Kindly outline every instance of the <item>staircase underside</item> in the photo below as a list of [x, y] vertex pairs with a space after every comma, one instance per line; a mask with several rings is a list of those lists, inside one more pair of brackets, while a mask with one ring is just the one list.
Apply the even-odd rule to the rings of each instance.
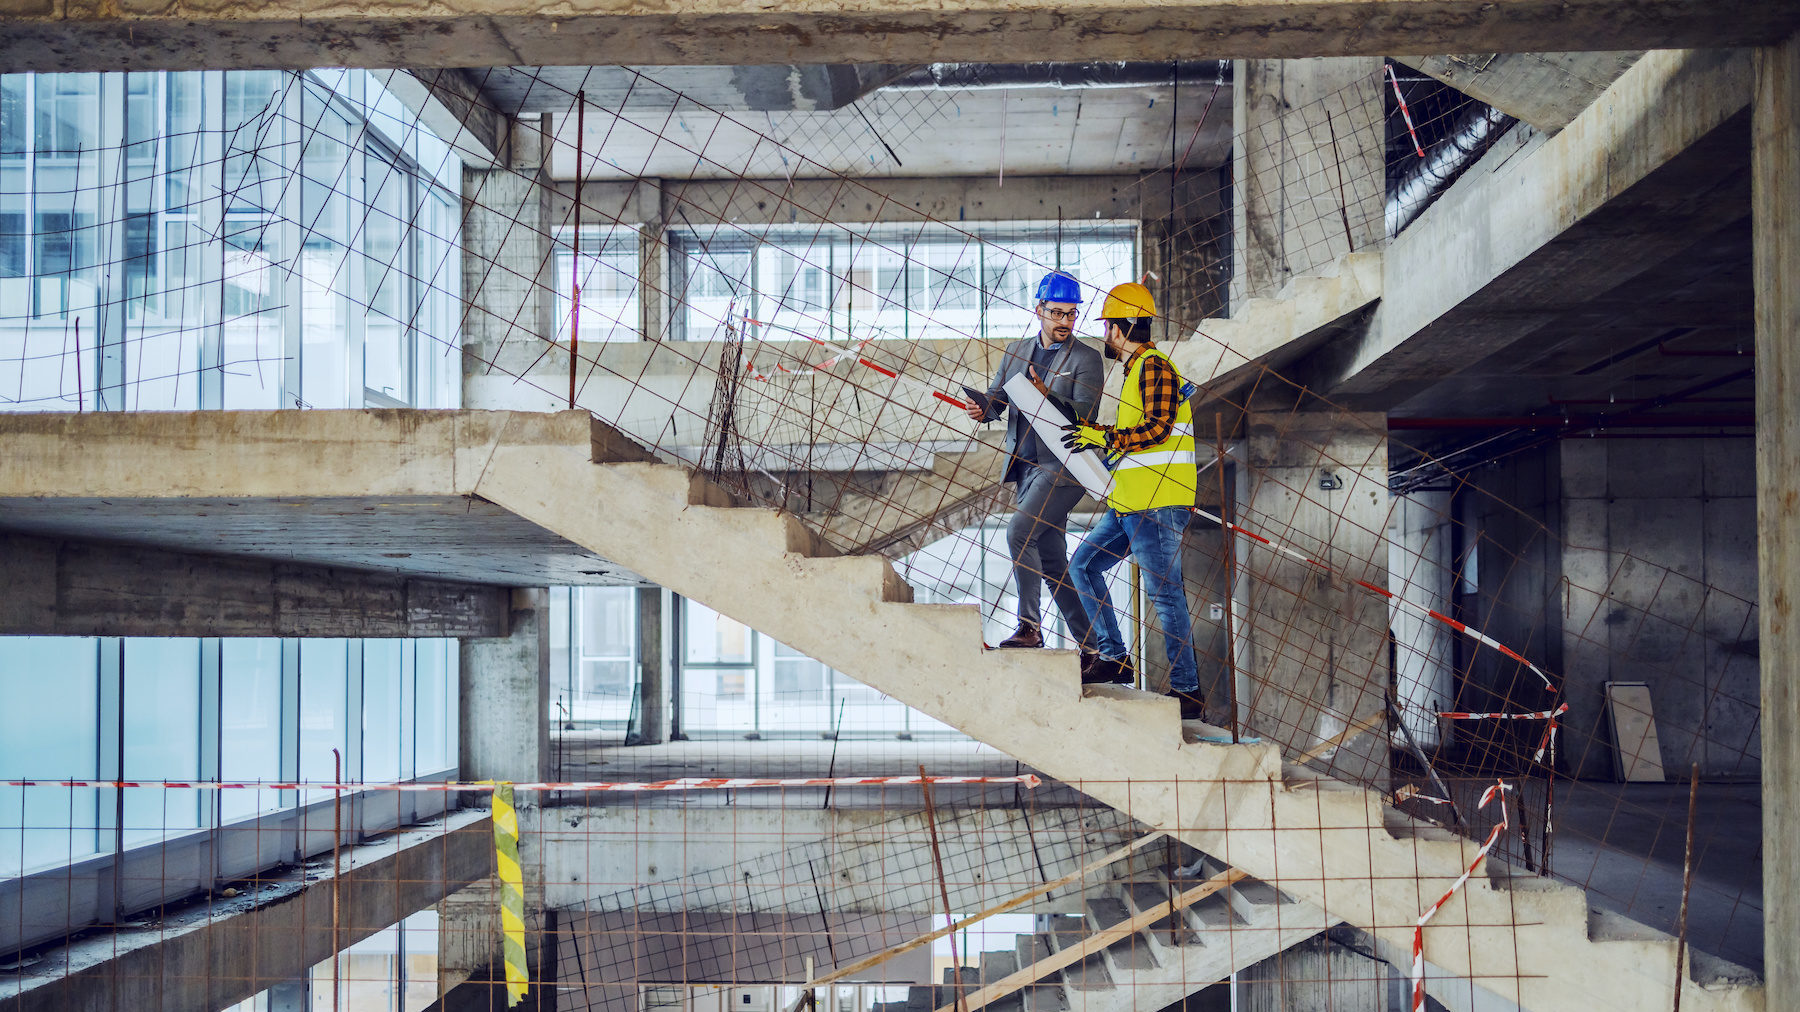
[[[10, 500], [203, 499], [221, 503], [461, 496], [483, 499], [678, 593], [706, 604], [1020, 759], [1148, 825], [1173, 831], [1185, 842], [1367, 931], [1392, 952], [1408, 951], [1414, 919], [1467, 867], [1477, 845], [1412, 823], [1364, 789], [1290, 770], [1272, 745], [1208, 745], [1186, 737], [1171, 699], [1113, 686], [1081, 691], [1072, 653], [1057, 651], [982, 651], [980, 616], [975, 607], [918, 605], [885, 558], [835, 556], [791, 515], [735, 506], [721, 491], [672, 466], [640, 462], [595, 464], [592, 431], [586, 413], [309, 411], [7, 416], [0, 419], [0, 509]], [[1493, 882], [1477, 875], [1426, 929], [1426, 957], [1448, 977], [1430, 985], [1451, 1008], [1473, 1008], [1473, 997], [1486, 994], [1530, 1009], [1634, 1011], [1671, 1006], [1675, 944], [1672, 938], [1595, 919], [1581, 891], [1534, 878]], [[1682, 1006], [1689, 1010], [1761, 1008], [1761, 985], [1711, 980], [1704, 986], [1683, 973]]]

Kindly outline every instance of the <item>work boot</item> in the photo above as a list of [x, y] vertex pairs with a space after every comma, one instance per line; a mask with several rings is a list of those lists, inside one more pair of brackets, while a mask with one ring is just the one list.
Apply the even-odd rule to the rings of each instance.
[[1203, 719], [1205, 711], [1204, 699], [1200, 695], [1171, 689], [1168, 694], [1178, 699], [1180, 710], [1180, 719], [1186, 721]]
[[1081, 680], [1083, 685], [1098, 684], [1130, 684], [1134, 679], [1127, 660], [1108, 658], [1094, 651], [1083, 651], [1081, 658]]
[[1131, 685], [1136, 684], [1137, 674], [1129, 656], [1117, 658], [1102, 658], [1103, 669], [1096, 673], [1104, 676], [1103, 680], [1114, 684]]
[[1018, 629], [1010, 636], [997, 644], [997, 648], [1037, 648], [1043, 646], [1043, 640], [1039, 627], [1029, 623], [1021, 623]]
[[1104, 679], [1096, 677], [1106, 660], [1097, 652], [1084, 649], [1080, 651], [1079, 660], [1081, 684], [1096, 684]]

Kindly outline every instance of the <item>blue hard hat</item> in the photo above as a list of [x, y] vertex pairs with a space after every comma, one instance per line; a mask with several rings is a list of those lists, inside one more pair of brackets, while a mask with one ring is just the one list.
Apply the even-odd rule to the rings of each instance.
[[1079, 283], [1070, 275], [1060, 271], [1056, 271], [1045, 275], [1041, 280], [1036, 290], [1035, 300], [1039, 302], [1048, 302], [1080, 304], [1082, 301]]

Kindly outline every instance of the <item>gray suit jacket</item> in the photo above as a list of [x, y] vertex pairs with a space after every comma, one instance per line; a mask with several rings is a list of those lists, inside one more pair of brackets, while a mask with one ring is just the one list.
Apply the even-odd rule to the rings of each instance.
[[[1084, 419], [1092, 420], [1098, 409], [1104, 385], [1104, 359], [1098, 350], [1071, 335], [1052, 359], [1047, 374], [1040, 376], [1051, 393], [1071, 403]], [[1025, 371], [1039, 339], [1035, 332], [1007, 345], [999, 368], [986, 393], [994, 400], [983, 420], [989, 422], [1009, 406], [1002, 389], [1011, 376]], [[1007, 434], [1004, 447], [1009, 455], [1015, 453], [1028, 422], [1020, 412], [1008, 410]], [[1029, 464], [1015, 456], [1010, 458], [1004, 481], [1015, 482], [1023, 477]], [[1059, 462], [1049, 468], [1059, 485], [1079, 484]]]

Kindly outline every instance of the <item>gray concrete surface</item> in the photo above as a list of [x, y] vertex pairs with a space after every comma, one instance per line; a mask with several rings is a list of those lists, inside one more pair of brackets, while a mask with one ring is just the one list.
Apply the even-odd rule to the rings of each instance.
[[[1082, 38], [1082, 58], [1105, 60], [1192, 58], [1197, 46], [1223, 59], [1378, 54], [1397, 51], [1539, 51], [1567, 48], [1585, 39], [1614, 49], [1768, 44], [1787, 35], [1800, 19], [1789, 5], [1742, 0], [1724, 2], [1592, 0], [1574, 4], [1553, 0], [1419, 0], [1398, 9], [1380, 0], [1294, 0], [1273, 4], [1194, 0], [1175, 6], [1122, 1], [1072, 10], [1035, 4], [921, 9], [902, 0], [813, 0], [765, 12], [715, 0], [674, 13], [653, 3], [623, 1], [550, 10], [524, 0], [486, 0], [434, 7], [420, 2], [372, 7], [336, 5], [123, 7], [84, 3], [67, 9], [34, 0], [10, 0], [0, 12], [0, 63], [19, 70], [53, 70], [548, 65], [591, 65], [596, 53], [613, 53], [643, 64], [874, 63], [1016, 60], [1023, 54], [1060, 52], [1068, 38]], [[205, 29], [206, 45], [192, 45], [197, 26]]]
[[[508, 636], [492, 638], [473, 638], [462, 640], [459, 673], [459, 770], [465, 779], [523, 782], [547, 780], [552, 770], [547, 716], [550, 700], [549, 591], [521, 588], [511, 592]], [[518, 804], [536, 804], [542, 796], [534, 792], [519, 795]]]
[[0, 584], [9, 590], [0, 600], [0, 635], [117, 636], [281, 636], [428, 637], [501, 636], [507, 632], [507, 592], [502, 588], [267, 560], [30, 537], [0, 532]]
[[1800, 804], [1795, 803], [1794, 786], [1800, 783], [1800, 695], [1793, 672], [1794, 658], [1800, 655], [1800, 627], [1794, 620], [1800, 570], [1795, 532], [1800, 523], [1800, 492], [1794, 485], [1800, 469], [1800, 412], [1795, 411], [1795, 392], [1800, 374], [1800, 293], [1793, 280], [1800, 275], [1800, 110], [1800, 39], [1799, 35], [1778, 46], [1757, 52], [1752, 140], [1756, 306], [1757, 477], [1761, 674], [1761, 726], [1766, 729], [1761, 777], [1771, 788], [1763, 809], [1763, 856], [1768, 867], [1781, 871], [1765, 882], [1766, 966], [1769, 1009], [1800, 1008], [1800, 947], [1793, 944], [1792, 931], [1800, 912]]
[[330, 857], [244, 884], [244, 894], [234, 898], [203, 897], [184, 907], [166, 909], [160, 918], [98, 931], [63, 948], [43, 953], [16, 972], [0, 977], [0, 1003], [10, 1012], [164, 1012], [225, 1008], [286, 980], [301, 976], [336, 952], [393, 924], [492, 871], [493, 833], [485, 812], [462, 812], [343, 851], [339, 874], [334, 877]]

